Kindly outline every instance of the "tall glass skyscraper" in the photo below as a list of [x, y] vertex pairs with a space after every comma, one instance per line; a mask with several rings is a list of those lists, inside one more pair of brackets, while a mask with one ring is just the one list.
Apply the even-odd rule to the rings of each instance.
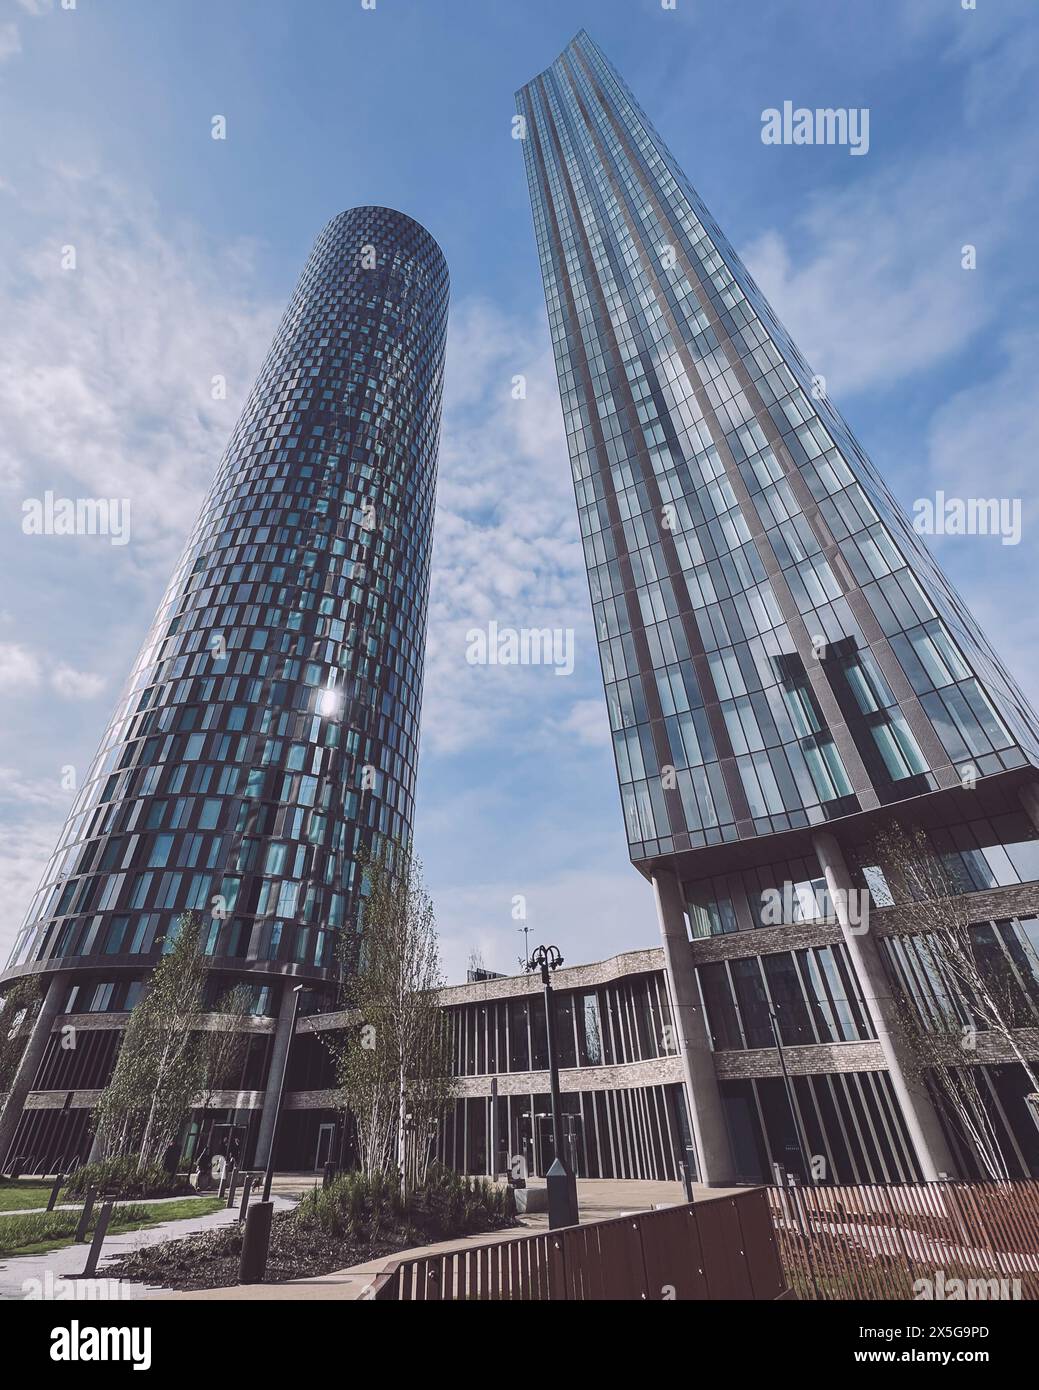
[[[81, 787], [0, 984], [32, 972], [42, 977], [46, 998], [14, 1089], [30, 1086], [57, 1017], [129, 1009], [184, 911], [201, 913], [215, 982], [252, 984], [257, 1014], [286, 1014], [293, 982], [321, 989], [337, 975], [337, 939], [357, 924], [359, 851], [377, 835], [409, 838], [413, 815], [448, 298], [448, 267], [432, 236], [409, 217], [384, 207], [359, 207], [331, 219], [315, 244], [100, 747]], [[0, 1127], [0, 1163], [21, 1117], [17, 1094]], [[268, 1070], [276, 1071], [288, 1032], [280, 1027]], [[71, 1072], [56, 1084], [68, 1087], [104, 1084]]]
[[[612, 65], [583, 31], [549, 68], [517, 93], [523, 147], [631, 859], [653, 881], [683, 1034], [698, 1160], [708, 1178], [746, 1170], [737, 1150], [763, 1132], [770, 1159], [778, 1157], [758, 1079], [774, 1072], [722, 1054], [772, 1047], [769, 1014], [789, 1023], [797, 1010], [776, 1007], [787, 997], [843, 1013], [839, 1023], [782, 1039], [829, 1046], [816, 1060], [819, 1072], [840, 1072], [842, 1092], [822, 1100], [805, 1079], [795, 1104], [800, 1130], [829, 1145], [838, 1128], [880, 1131], [889, 1170], [933, 1177], [958, 1165], [928, 1094], [907, 1063], [878, 930], [857, 931], [846, 906], [865, 885], [855, 852], [896, 807], [926, 827], [940, 853], [964, 855], [981, 873], [965, 890], [1021, 884], [1036, 877], [1034, 768], [1039, 765], [1039, 724], [1027, 701], [926, 549], [736, 254]], [[824, 880], [842, 931], [805, 927], [814, 914], [802, 906]], [[761, 903], [771, 889], [793, 906], [784, 929], [767, 933]], [[789, 948], [817, 944], [828, 951], [829, 982]], [[1039, 974], [1038, 933], [1017, 923], [1008, 955], [1023, 934]], [[718, 1048], [722, 1019], [732, 1014], [739, 1042]], [[837, 1046], [862, 1042], [855, 1065]]]

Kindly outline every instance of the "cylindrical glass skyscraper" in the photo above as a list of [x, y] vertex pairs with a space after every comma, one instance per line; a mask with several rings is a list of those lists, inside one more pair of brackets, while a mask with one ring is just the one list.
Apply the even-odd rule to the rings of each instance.
[[255, 983], [257, 1012], [277, 1012], [272, 986], [285, 975], [318, 987], [337, 971], [335, 939], [354, 923], [359, 885], [358, 851], [377, 834], [408, 839], [412, 825], [448, 298], [448, 270], [441, 250], [422, 226], [390, 208], [360, 207], [334, 217], [319, 235], [227, 448], [222, 463], [27, 916], [1, 983], [30, 972], [61, 973], [60, 1013], [129, 1009], [182, 912], [199, 911], [215, 971]]

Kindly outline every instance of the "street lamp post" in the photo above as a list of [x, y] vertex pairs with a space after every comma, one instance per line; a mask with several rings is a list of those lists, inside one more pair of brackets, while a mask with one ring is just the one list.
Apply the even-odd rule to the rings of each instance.
[[549, 1202], [549, 1219], [550, 1229], [577, 1224], [579, 1219], [575, 1176], [570, 1170], [565, 1159], [558, 1063], [555, 1034], [555, 1026], [551, 972], [563, 965], [563, 959], [557, 947], [541, 945], [535, 948], [526, 964], [528, 972], [540, 971], [543, 986], [546, 1022], [546, 1042], [548, 1055], [552, 1120], [552, 1137], [554, 1157], [546, 1178]]
[[274, 1159], [278, 1132], [280, 1125], [286, 1082], [299, 1012], [302, 985], [295, 986], [293, 991], [295, 995], [285, 1061], [279, 1082], [279, 1087], [270, 1147], [264, 1180], [263, 1203], [270, 1201], [274, 1169]]

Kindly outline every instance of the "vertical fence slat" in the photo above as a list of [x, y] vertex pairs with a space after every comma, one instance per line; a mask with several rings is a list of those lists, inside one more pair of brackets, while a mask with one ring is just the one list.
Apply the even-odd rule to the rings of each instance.
[[1003, 1280], [1020, 1278], [1022, 1298], [1039, 1298], [1039, 1183], [1032, 1179], [1001, 1182], [825, 1186], [769, 1189], [767, 1199], [778, 1251], [788, 1284], [804, 1299], [912, 1299], [914, 1284], [920, 1279], [1000, 1281], [999, 1292], [1003, 1296]]

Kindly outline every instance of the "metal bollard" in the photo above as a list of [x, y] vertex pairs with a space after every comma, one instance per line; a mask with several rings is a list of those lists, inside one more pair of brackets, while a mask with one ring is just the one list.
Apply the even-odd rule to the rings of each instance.
[[262, 1283], [266, 1272], [273, 1213], [273, 1201], [261, 1201], [250, 1208], [245, 1225], [240, 1262], [239, 1284]]
[[693, 1185], [688, 1166], [685, 1161], [679, 1161], [679, 1165], [680, 1175], [684, 1191], [686, 1203], [692, 1203], [694, 1200]]
[[65, 1180], [64, 1175], [59, 1171], [50, 1192], [46, 1209], [49, 1212], [53, 1211], [55, 1205], [61, 1188]]
[[89, 1223], [93, 1210], [96, 1193], [96, 1188], [92, 1185], [88, 1185], [84, 1197], [84, 1204], [77, 1227], [75, 1237], [75, 1243], [79, 1244], [86, 1240]]
[[254, 1180], [252, 1174], [247, 1174], [244, 1180], [239, 1218], [240, 1223], [246, 1221], [251, 1191], [252, 1185]]
[[234, 1204], [239, 1173], [237, 1167], [234, 1167], [231, 1173], [230, 1182], [226, 1199], [226, 1209], [231, 1209]]
[[81, 1277], [86, 1278], [94, 1277], [101, 1251], [113, 1210], [113, 1201], [106, 1201], [101, 1209], [87, 1257], [85, 1268]]

